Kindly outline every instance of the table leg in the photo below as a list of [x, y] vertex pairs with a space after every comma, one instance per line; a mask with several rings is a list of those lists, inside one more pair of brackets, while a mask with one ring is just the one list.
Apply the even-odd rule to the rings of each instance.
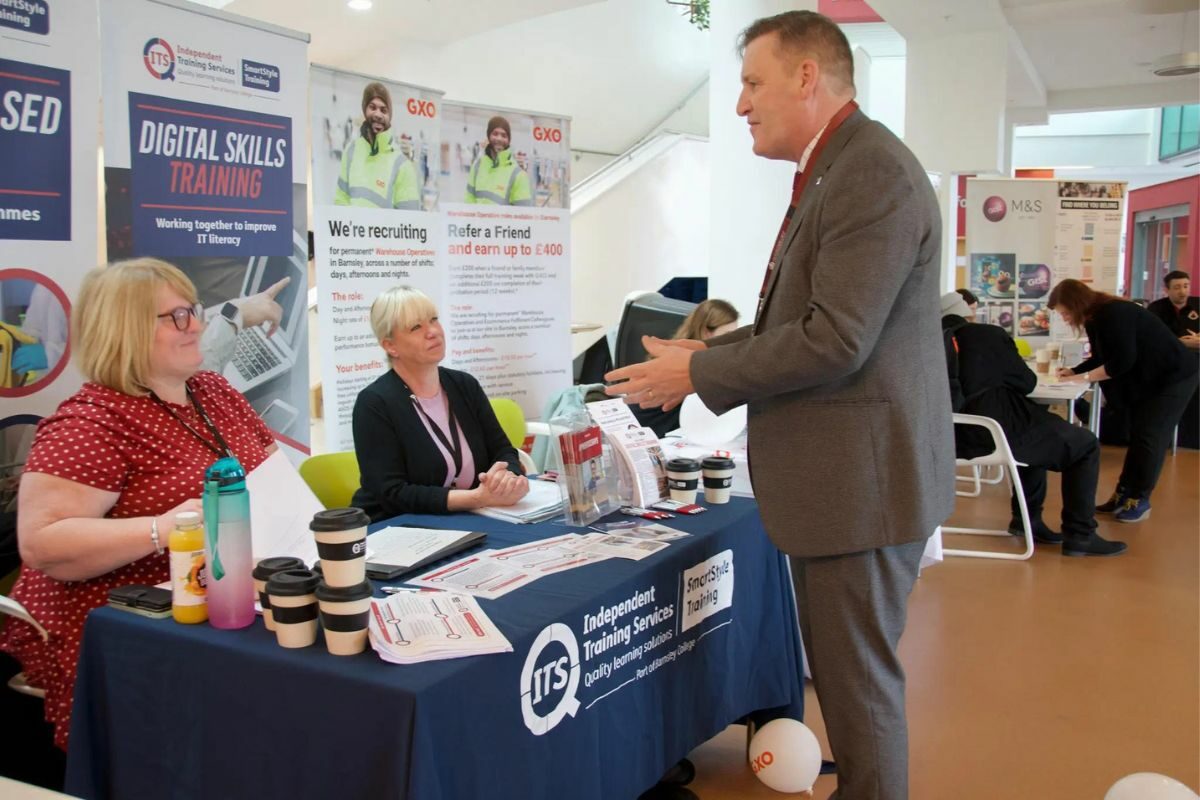
[[1101, 394], [1098, 384], [1093, 384], [1092, 386], [1089, 422], [1089, 429], [1098, 439], [1100, 435], [1101, 405]]

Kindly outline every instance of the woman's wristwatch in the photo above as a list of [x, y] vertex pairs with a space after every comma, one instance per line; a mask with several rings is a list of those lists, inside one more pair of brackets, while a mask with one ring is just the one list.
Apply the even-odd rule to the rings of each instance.
[[240, 332], [243, 327], [243, 318], [240, 308], [232, 302], [225, 302], [220, 309], [220, 316], [227, 320], [234, 328], [235, 332]]

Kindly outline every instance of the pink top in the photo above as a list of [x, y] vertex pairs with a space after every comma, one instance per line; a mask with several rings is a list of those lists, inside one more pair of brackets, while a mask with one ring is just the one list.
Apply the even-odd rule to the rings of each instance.
[[442, 486], [469, 489], [474, 485], [477, 476], [472, 452], [463, 435], [461, 424], [456, 425], [455, 429], [462, 458], [462, 467], [456, 476], [454, 472], [454, 463], [452, 454], [441, 442], [429, 423], [431, 417], [449, 442], [452, 435], [449, 422], [448, 409], [448, 399], [440, 387], [438, 393], [430, 398], [415, 397], [425, 414], [417, 413], [438, 449], [445, 459], [447, 476]]
[[[53, 475], [120, 495], [106, 517], [123, 518], [160, 515], [186, 500], [201, 496], [204, 472], [217, 456], [148, 396], [136, 397], [88, 382], [39, 424], [24, 471]], [[46, 690], [45, 718], [55, 726], [54, 741], [66, 750], [73, 690], [83, 627], [88, 612], [106, 603], [109, 588], [133, 584], [157, 584], [168, 580], [168, 556], [152, 554], [91, 580], [63, 582], [23, 565], [12, 594], [51, 634], [46, 643], [30, 625], [12, 619], [0, 631], [0, 648], [19, 660], [30, 683]], [[248, 473], [262, 463], [275, 439], [248, 403], [220, 374], [200, 371], [187, 384]], [[170, 404], [173, 410], [194, 428], [212, 437], [190, 402], [185, 405]], [[163, 546], [170, 531], [159, 529]], [[150, 528], [147, 520], [146, 535], [149, 544]]]

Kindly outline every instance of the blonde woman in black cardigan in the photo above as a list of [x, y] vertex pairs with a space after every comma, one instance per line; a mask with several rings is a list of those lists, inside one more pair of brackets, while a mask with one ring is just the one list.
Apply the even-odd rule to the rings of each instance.
[[370, 318], [372, 328], [389, 361], [390, 369], [358, 394], [353, 414], [353, 434], [362, 483], [352, 502], [375, 521], [406, 513], [441, 514], [486, 507], [513, 505], [528, 493], [528, 482], [520, 468], [517, 452], [505, 435], [478, 381], [467, 373], [438, 366], [445, 356], [445, 336], [432, 300], [419, 290], [403, 286], [384, 291], [372, 304]]

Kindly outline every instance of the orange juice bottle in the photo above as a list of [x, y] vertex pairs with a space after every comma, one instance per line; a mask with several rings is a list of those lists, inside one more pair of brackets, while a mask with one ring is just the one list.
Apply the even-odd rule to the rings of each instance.
[[204, 543], [204, 530], [197, 512], [181, 512], [175, 516], [176, 524], [168, 539], [168, 547], [170, 551], [170, 568], [173, 616], [176, 622], [190, 624], [205, 622], [208, 618], [206, 595], [206, 569]]

